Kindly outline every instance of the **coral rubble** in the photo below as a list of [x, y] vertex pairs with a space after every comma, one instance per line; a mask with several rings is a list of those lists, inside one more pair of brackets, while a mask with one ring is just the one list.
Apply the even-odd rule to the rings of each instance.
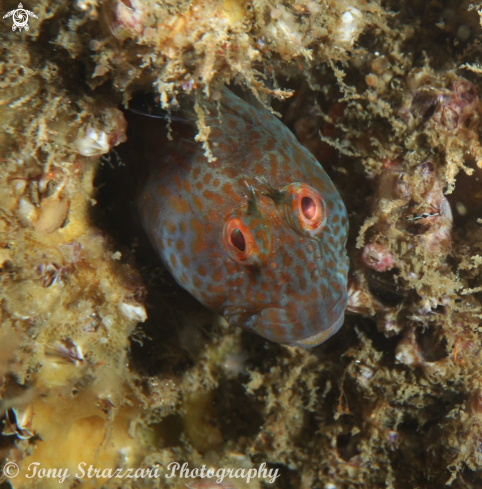
[[[0, 482], [15, 488], [52, 487], [52, 479], [27, 478], [29, 464], [36, 463], [47, 470], [68, 469], [68, 487], [264, 487], [268, 481], [231, 479], [219, 482], [167, 476], [171, 462], [215, 469], [251, 469], [263, 463], [280, 474], [271, 487], [318, 489], [373, 488], [473, 488], [482, 486], [481, 303], [482, 179], [480, 45], [482, 6], [465, 1], [298, 0], [278, 4], [264, 0], [83, 0], [52, 2], [43, 0], [25, 6], [38, 17], [29, 17], [29, 30], [13, 31], [11, 17], [0, 21], [0, 355], [0, 467], [15, 462], [21, 473], [13, 479], [0, 472]], [[203, 308], [177, 286], [148, 247], [136, 223], [126, 187], [133, 184], [115, 149], [126, 140], [127, 123], [123, 113], [135, 91], [152, 91], [165, 112], [176, 111], [184, 93], [193, 99], [198, 119], [196, 141], [210, 155], [210, 127], [204, 110], [206, 100], [217, 101], [225, 84], [277, 114], [322, 164], [342, 194], [350, 217], [350, 311], [340, 332], [320, 347], [309, 350], [280, 346], [233, 328]], [[117, 479], [77, 477], [79, 462], [103, 469], [159, 469], [162, 478]], [[17, 8], [16, 0], [1, 3], [4, 14]]]

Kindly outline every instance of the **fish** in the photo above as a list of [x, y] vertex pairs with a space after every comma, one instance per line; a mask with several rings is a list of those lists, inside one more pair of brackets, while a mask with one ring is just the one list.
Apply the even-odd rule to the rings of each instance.
[[320, 344], [338, 331], [342, 325], [347, 304], [347, 278], [349, 262], [346, 250], [348, 219], [344, 204], [336, 188], [320, 164], [281, 121], [267, 110], [252, 106], [225, 88], [219, 100], [205, 104], [205, 123], [209, 128], [208, 144], [213, 157], [206, 152], [206, 146], [195, 140], [197, 130], [195, 118], [183, 115], [170, 121], [169, 138], [165, 120], [132, 112], [128, 117], [128, 139], [132, 142], [136, 161], [148, 169], [140, 189], [137, 203], [143, 227], [163, 262], [176, 281], [207, 308], [223, 316], [229, 324], [252, 331], [271, 341], [293, 346], [311, 347]]

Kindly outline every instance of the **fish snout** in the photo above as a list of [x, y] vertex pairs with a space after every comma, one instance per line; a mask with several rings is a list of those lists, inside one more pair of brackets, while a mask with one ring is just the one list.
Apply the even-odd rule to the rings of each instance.
[[258, 305], [255, 309], [251, 306], [241, 306], [225, 309], [223, 316], [231, 325], [250, 330], [273, 342], [282, 343], [293, 346], [310, 347], [316, 346], [338, 331], [344, 321], [344, 308], [341, 308], [341, 314], [336, 311], [324, 318], [317, 307], [295, 309], [270, 305]]

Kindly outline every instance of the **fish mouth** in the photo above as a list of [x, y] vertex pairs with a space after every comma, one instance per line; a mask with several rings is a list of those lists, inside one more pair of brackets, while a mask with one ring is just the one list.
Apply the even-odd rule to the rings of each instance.
[[319, 327], [315, 328], [307, 326], [300, 321], [296, 319], [297, 313], [295, 310], [277, 305], [271, 304], [251, 304], [247, 305], [240, 305], [224, 308], [223, 315], [229, 324], [253, 331], [267, 339], [278, 343], [282, 343], [291, 346], [297, 346], [308, 348], [316, 346], [320, 344], [338, 331], [344, 322], [344, 311], [333, 321], [329, 321], [329, 327], [320, 320]]
[[340, 329], [344, 322], [345, 315], [343, 310], [343, 312], [333, 324], [330, 328], [320, 332], [318, 332], [313, 335], [291, 344], [294, 346], [298, 346], [306, 348], [310, 348], [319, 345], [332, 336]]
[[279, 307], [279, 305], [271, 304], [251, 303], [244, 305], [238, 305], [224, 308], [223, 315], [229, 324], [253, 331], [267, 339], [279, 343], [290, 343], [289, 332], [293, 327], [300, 326], [288, 317], [288, 308]]

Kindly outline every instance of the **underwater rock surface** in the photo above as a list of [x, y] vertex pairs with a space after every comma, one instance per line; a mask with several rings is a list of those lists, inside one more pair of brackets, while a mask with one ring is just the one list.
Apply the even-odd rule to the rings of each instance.
[[[480, 6], [466, 1], [422, 2], [299, 0], [277, 4], [266, 1], [220, 0], [85, 0], [27, 3], [29, 30], [12, 30], [13, 19], [4, 15], [19, 8], [17, 1], [4, 0], [0, 22], [0, 352], [0, 469], [10, 462], [19, 465], [19, 476], [0, 471], [0, 483], [15, 488], [52, 487], [53, 478], [27, 478], [29, 464], [38, 463], [45, 469], [68, 469], [65, 487], [266, 487], [266, 481], [232, 478], [219, 482], [168, 476], [170, 463], [188, 463], [190, 468], [251, 469], [263, 463], [280, 474], [270, 488], [474, 488], [482, 486], [482, 334], [481, 273], [482, 223], [480, 119]], [[214, 151], [206, 105], [219, 101], [225, 86], [274, 112], [319, 161], [336, 186], [347, 208], [350, 227], [348, 240], [350, 312], [338, 334], [312, 350], [278, 345], [233, 327], [204, 308], [179, 287], [157, 259], [133, 213], [132, 182], [117, 149], [126, 139], [125, 109], [134, 91], [154, 92], [163, 111], [176, 111], [184, 93], [193, 100], [197, 115], [195, 140], [209, 161]], [[162, 478], [112, 479], [77, 477], [79, 462], [102, 469], [158, 469]]]

